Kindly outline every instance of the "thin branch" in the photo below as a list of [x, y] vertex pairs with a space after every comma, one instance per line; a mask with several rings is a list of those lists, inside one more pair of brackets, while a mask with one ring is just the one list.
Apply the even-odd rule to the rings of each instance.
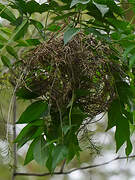
[[73, 169], [68, 171], [62, 172], [54, 172], [53, 174], [48, 172], [49, 173], [40, 173], [42, 174], [34, 173], [19, 173], [19, 172], [14, 174], [17, 176], [41, 176], [39, 177], [43, 176], [56, 175], [66, 175], [78, 170], [83, 170], [90, 169], [98, 167], [109, 164], [110, 163], [117, 160], [128, 159], [131, 158], [129, 159], [134, 158], [135, 158], [135, 155], [131, 155], [133, 156], [129, 156], [128, 158], [126, 156], [122, 157], [119, 157], [119, 156], [109, 161], [103, 163], [92, 165], [87, 166]]
[[[14, 94], [13, 105], [13, 142], [16, 138], [16, 97]], [[13, 156], [14, 158], [13, 167], [12, 180], [15, 180], [16, 169], [17, 165], [17, 150], [16, 143], [14, 143], [13, 146]]]
[[61, 174], [62, 173], [64, 169], [66, 161], [66, 159], [64, 159], [62, 163], [62, 165], [60, 169]]

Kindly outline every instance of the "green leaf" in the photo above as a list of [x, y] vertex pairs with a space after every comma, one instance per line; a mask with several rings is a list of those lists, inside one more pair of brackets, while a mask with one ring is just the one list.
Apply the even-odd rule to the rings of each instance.
[[[128, 27], [128, 22], [116, 19], [117, 18], [108, 18], [107, 21], [114, 27], [118, 30], [122, 30], [124, 32], [130, 30], [126, 27]], [[128, 33], [129, 33], [129, 32], [128, 31]]]
[[90, 93], [90, 91], [86, 89], [77, 89], [75, 92], [75, 94], [77, 97], [88, 96]]
[[117, 119], [116, 124], [116, 131], [115, 135], [116, 145], [116, 153], [120, 148], [130, 137], [130, 132], [128, 119], [121, 114], [119, 114], [119, 119]]
[[14, 48], [10, 46], [7, 45], [6, 48], [7, 52], [16, 59], [18, 59], [18, 56]]
[[72, 38], [72, 37], [76, 35], [80, 30], [79, 28], [69, 28], [64, 34], [64, 45], [66, 45]]
[[127, 146], [125, 150], [126, 150], [126, 153], [127, 157], [131, 154], [132, 150], [133, 149], [132, 144], [130, 140], [131, 139], [127, 140]]
[[43, 166], [45, 166], [46, 162], [48, 158], [49, 153], [48, 152], [48, 148], [44, 145], [46, 145], [46, 142], [44, 138], [42, 137], [44, 136], [41, 136], [36, 143], [33, 150], [34, 159], [35, 159], [37, 163]]
[[133, 65], [134, 67], [135, 61], [135, 54], [132, 54], [132, 55], [129, 60], [129, 68], [132, 69]]
[[135, 49], [135, 45], [133, 44], [132, 44], [126, 48], [123, 54], [123, 58], [126, 58], [130, 52], [131, 51], [134, 49]]
[[15, 41], [19, 44], [16, 45], [17, 48], [17, 46], [19, 47], [23, 46], [21, 47], [28, 47], [30, 45], [25, 41], [27, 40], [23, 40], [22, 39]]
[[0, 17], [1, 17], [11, 22], [12, 24], [15, 20], [16, 22], [16, 18], [14, 14], [4, 5], [0, 3]]
[[90, 2], [90, 0], [72, 0], [70, 7], [72, 7], [77, 4], [79, 3], [84, 4], [86, 4]]
[[108, 6], [103, 4], [99, 4], [95, 2], [93, 2], [96, 7], [98, 8], [102, 15], [103, 18], [105, 14], [109, 11], [109, 7]]
[[79, 128], [82, 123], [84, 119], [88, 117], [87, 114], [86, 114], [82, 111], [81, 110], [79, 107], [75, 107], [72, 109], [71, 118], [71, 124], [73, 125], [72, 130], [75, 131]]
[[41, 37], [45, 40], [44, 27], [41, 22], [31, 19], [30, 21], [32, 25], [33, 24], [38, 31]]
[[110, 129], [115, 126], [116, 126], [117, 116], [118, 118], [119, 114], [120, 104], [119, 99], [114, 99], [113, 102], [112, 102], [110, 107], [108, 111], [108, 125], [106, 131]]
[[3, 43], [7, 43], [8, 40], [4, 37], [1, 35], [0, 36], [0, 42]]
[[49, 5], [44, 3], [41, 5], [34, 0], [30, 0], [32, 1], [28, 1], [27, 4], [27, 11], [30, 15], [31, 14], [36, 12], [41, 13], [48, 11], [50, 9]]
[[[65, 138], [67, 138], [66, 141], [67, 143], [66, 144], [68, 148], [68, 155], [66, 161], [67, 159], [67, 163], [68, 163], [73, 159], [75, 155], [79, 158], [81, 149], [80, 149], [77, 137], [75, 134], [71, 133]], [[72, 139], [72, 141], [69, 140]]]
[[31, 19], [30, 22], [31, 20], [31, 24], [32, 24], [40, 31], [42, 31], [44, 28], [43, 24], [41, 22]]
[[52, 171], [50, 172], [53, 172], [58, 164], [67, 157], [68, 153], [68, 149], [65, 145], [61, 144], [56, 146], [55, 146], [52, 152], [52, 170], [51, 168]]
[[14, 142], [17, 143], [17, 148], [19, 149], [26, 143], [32, 139], [32, 135], [36, 132], [37, 128], [38, 127], [32, 126], [34, 127], [29, 127], [29, 128], [24, 137], [19, 140], [20, 141]]
[[16, 143], [23, 140], [24, 139], [25, 139], [30, 135], [32, 138], [33, 134], [31, 133], [33, 129], [35, 130], [36, 129], [37, 131], [38, 127], [39, 126], [43, 125], [43, 120], [37, 120], [35, 121], [31, 123], [30, 123], [23, 128], [17, 137], [14, 142]]
[[26, 40], [20, 40], [16, 41], [19, 43], [15, 46], [21, 46], [26, 47], [39, 45], [41, 42], [40, 43], [39, 39], [28, 39]]
[[18, 122], [16, 123], [21, 124], [28, 123], [35, 120], [39, 118], [43, 115], [44, 112], [48, 110], [48, 104], [45, 102], [41, 100], [42, 101], [37, 101], [33, 103], [29, 106], [27, 107], [25, 111], [21, 114], [21, 117], [20, 117]]
[[20, 98], [21, 99], [34, 99], [40, 96], [40, 95], [33, 92], [24, 87], [23, 87], [19, 89], [18, 89], [16, 93], [16, 96]]
[[23, 145], [29, 141], [38, 137], [42, 135], [43, 131], [44, 131], [43, 120], [37, 120], [33, 123], [31, 123], [24, 127], [20, 133], [17, 137], [14, 142], [18, 144], [17, 145], [18, 149], [22, 147]]
[[62, 28], [58, 25], [53, 24], [49, 26], [48, 26], [47, 30], [52, 32], [56, 32]]
[[10, 61], [7, 57], [2, 55], [1, 58], [2, 62], [6, 67], [11, 68], [12, 65], [11, 65]]
[[23, 24], [21, 24], [15, 29], [11, 38], [11, 42], [12, 40], [16, 41], [23, 37], [27, 31], [29, 24], [26, 18], [22, 23]]
[[24, 165], [26, 165], [34, 159], [33, 152], [34, 147], [37, 141], [37, 139], [34, 139], [30, 145], [28, 150], [24, 161]]
[[1, 31], [7, 35], [8, 35], [8, 36], [12, 34], [12, 30], [6, 27], [0, 27], [0, 31]]
[[71, 128], [71, 126], [67, 125], [66, 125], [62, 127], [63, 134], [66, 135], [67, 133]]
[[40, 43], [39, 39], [27, 39], [26, 41], [29, 45], [30, 46], [35, 46], [40, 44]]

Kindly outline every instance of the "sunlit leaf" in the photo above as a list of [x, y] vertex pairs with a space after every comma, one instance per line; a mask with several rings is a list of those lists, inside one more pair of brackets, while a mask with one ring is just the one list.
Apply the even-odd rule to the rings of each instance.
[[23, 37], [27, 31], [29, 24], [27, 20], [27, 19], [23, 21], [22, 24], [21, 24], [17, 27], [13, 33], [12, 38], [13, 39], [16, 41], [17, 40]]
[[72, 0], [70, 7], [72, 7], [77, 4], [79, 3], [84, 4], [86, 4], [90, 2], [90, 0]]
[[13, 47], [12, 46], [8, 46], [7, 44], [6, 48], [7, 52], [16, 59], [18, 59], [18, 57], [17, 53]]
[[69, 28], [64, 34], [64, 44], [66, 45], [73, 37], [74, 36], [81, 30], [78, 28]]
[[103, 18], [105, 14], [109, 11], [109, 7], [106, 5], [100, 4], [93, 2], [97, 8], [98, 8], [102, 15]]

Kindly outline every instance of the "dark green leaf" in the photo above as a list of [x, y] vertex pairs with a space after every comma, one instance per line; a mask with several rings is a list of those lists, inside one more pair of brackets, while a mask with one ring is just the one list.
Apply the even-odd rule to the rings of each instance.
[[56, 15], [58, 16], [51, 18], [55, 21], [61, 20], [64, 19], [68, 19], [66, 18], [71, 17], [76, 14], [78, 13], [74, 12], [68, 12], [70, 13], [65, 13], [61, 15]]
[[41, 5], [34, 0], [30, 0], [32, 1], [28, 1], [27, 4], [27, 11], [29, 14], [36, 13], [34, 12], [42, 13], [48, 11], [50, 9], [49, 5], [44, 3], [42, 4]]
[[132, 150], [133, 146], [132, 148], [132, 144], [130, 140], [131, 139], [127, 140], [127, 142], [126, 153], [127, 157], [131, 154]]
[[128, 119], [126, 118], [121, 114], [119, 114], [119, 119], [117, 119], [116, 124], [116, 131], [115, 135], [116, 145], [116, 153], [120, 148], [130, 137], [130, 132]]
[[32, 137], [34, 135], [31, 133], [33, 130], [34, 128], [35, 133], [38, 128], [38, 126], [44, 125], [43, 124], [43, 120], [37, 120], [35, 121], [31, 123], [30, 123], [23, 128], [17, 137], [14, 142], [16, 143], [23, 140], [24, 138], [25, 140], [28, 136]]
[[[73, 159], [75, 155], [78, 157], [79, 157], [81, 149], [80, 149], [77, 137], [75, 137], [77, 136], [72, 133], [70, 133], [67, 137], [66, 143], [67, 142], [66, 144], [68, 148], [68, 150], [67, 163], [68, 163]], [[72, 139], [72, 141], [69, 140]]]
[[77, 89], [75, 92], [76, 96], [79, 97], [86, 96], [90, 94], [90, 91], [86, 89]]
[[72, 110], [71, 119], [71, 124], [73, 125], [72, 130], [75, 131], [79, 128], [84, 119], [88, 117], [83, 111], [80, 111], [82, 110], [78, 107], [74, 107]]
[[11, 22], [12, 23], [17, 20], [16, 19], [15, 15], [7, 8], [8, 7], [0, 3], [0, 17], [1, 17]]
[[31, 19], [30, 22], [31, 20], [31, 24], [32, 24], [40, 31], [41, 31], [45, 28], [44, 27], [41, 22]]
[[40, 96], [40, 95], [37, 94], [31, 91], [24, 87], [22, 87], [22, 88], [17, 90], [16, 95], [18, 97], [22, 99], [34, 99]]
[[60, 30], [61, 27], [58, 25], [53, 24], [51, 25], [46, 29], [49, 31], [54, 32], [58, 32], [56, 31]]
[[62, 127], [63, 134], [66, 135], [67, 133], [71, 128], [71, 126], [67, 125], [66, 125]]
[[115, 126], [116, 126], [117, 117], [119, 117], [120, 104], [119, 99], [114, 99], [116, 100], [112, 100], [114, 101], [112, 102], [110, 107], [108, 111], [108, 125], [106, 131], [110, 129]]
[[48, 110], [48, 106], [47, 103], [41, 100], [42, 101], [37, 101], [33, 103], [29, 106], [27, 107], [25, 111], [24, 111], [19, 119], [20, 120], [16, 123], [21, 124], [28, 123], [39, 118], [43, 115], [44, 112]]
[[[17, 148], [19, 149], [26, 143], [31, 140], [33, 139], [31, 138], [34, 133], [36, 132], [37, 128], [36, 126], [32, 126], [34, 127], [29, 127], [27, 130], [27, 131], [24, 136], [25, 137], [20, 138], [20, 140], [17, 139], [18, 141], [14, 143], [17, 143]], [[23, 130], [24, 130], [24, 129], [23, 128]], [[20, 134], [19, 133], [19, 135], [20, 135]], [[18, 137], [17, 136], [17, 138], [18, 138]]]
[[5, 56], [2, 55], [1, 58], [2, 62], [6, 67], [10, 68], [12, 66], [9, 59]]
[[76, 35], [80, 30], [79, 28], [69, 28], [64, 34], [64, 44], [67, 44], [72, 38], [72, 37]]
[[27, 39], [26, 41], [29, 45], [30, 46], [35, 46], [40, 44], [40, 43], [39, 39]]

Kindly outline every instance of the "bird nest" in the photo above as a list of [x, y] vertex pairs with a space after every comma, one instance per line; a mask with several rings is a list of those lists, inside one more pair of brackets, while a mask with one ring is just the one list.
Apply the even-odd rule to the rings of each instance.
[[86, 112], [92, 117], [108, 109], [109, 105], [115, 95], [114, 91], [113, 78], [112, 72], [111, 74], [112, 64], [115, 66], [112, 62], [110, 58], [111, 54], [113, 53], [107, 45], [100, 41], [98, 41], [92, 36], [87, 36], [82, 33], [80, 33], [75, 36], [65, 45], [64, 44], [62, 36], [41, 44], [31, 51], [27, 57], [24, 61], [24, 66], [27, 67], [27, 71], [23, 80], [21, 87], [25, 86], [27, 88], [31, 91], [44, 97], [48, 100], [52, 107], [58, 109], [57, 105], [59, 105], [59, 108], [66, 108], [70, 103], [74, 94], [74, 103], [77, 104]]

